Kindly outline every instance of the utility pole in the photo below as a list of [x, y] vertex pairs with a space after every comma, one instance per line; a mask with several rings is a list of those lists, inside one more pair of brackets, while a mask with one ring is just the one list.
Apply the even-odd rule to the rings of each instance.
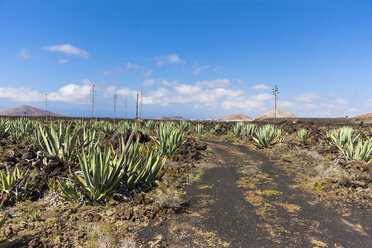
[[124, 102], [125, 100], [124, 107], [124, 119], [128, 118], [127, 117], [127, 96], [125, 96]]
[[45, 97], [45, 105], [46, 117], [46, 121], [48, 121], [48, 95], [46, 92]]
[[141, 86], [141, 91], [140, 92], [141, 96], [140, 101], [140, 112], [139, 117], [141, 120], [142, 112], [142, 105], [143, 91], [143, 86]]
[[137, 93], [136, 104], [136, 119], [138, 119], [138, 102], [139, 98], [138, 100], [139, 96], [139, 93]]
[[273, 89], [273, 93], [275, 100], [274, 99], [275, 104], [274, 111], [274, 124], [276, 123], [277, 113], [277, 99], [279, 92], [277, 85], [275, 85], [275, 87]]
[[114, 122], [116, 119], [116, 112], [117, 100], [117, 96], [115, 92], [113, 99], [114, 103]]
[[95, 88], [95, 84], [93, 84], [91, 89], [91, 93], [92, 99], [90, 100], [92, 100], [91, 104], [92, 102], [91, 117], [91, 121], [93, 118], [94, 109], [95, 97], [95, 93], [96, 89]]

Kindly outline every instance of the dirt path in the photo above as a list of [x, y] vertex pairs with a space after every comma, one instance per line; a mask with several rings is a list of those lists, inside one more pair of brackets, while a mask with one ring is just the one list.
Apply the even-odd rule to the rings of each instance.
[[156, 223], [144, 231], [145, 236], [152, 236], [152, 246], [189, 247], [350, 247], [372, 247], [372, 211], [350, 207], [341, 213], [325, 207], [314, 198], [296, 187], [293, 181], [287, 177], [285, 172], [262, 155], [243, 146], [208, 141], [208, 145], [213, 149], [215, 156], [214, 163], [206, 165], [205, 171], [198, 182], [188, 187], [186, 196], [190, 202], [188, 211], [162, 223]]

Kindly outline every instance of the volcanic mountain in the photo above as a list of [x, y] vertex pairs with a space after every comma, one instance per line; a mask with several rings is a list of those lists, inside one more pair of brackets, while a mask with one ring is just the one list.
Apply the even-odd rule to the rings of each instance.
[[[276, 112], [276, 117], [279, 118], [298, 118], [295, 115], [288, 111], [283, 109], [278, 108]], [[254, 119], [259, 119], [274, 118], [275, 112], [274, 108], [273, 110], [268, 111], [261, 114]]]
[[372, 118], [372, 113], [368, 113], [368, 114], [361, 115], [354, 117], [356, 119], [357, 118], [361, 119], [366, 118]]
[[220, 118], [219, 120], [226, 121], [252, 121], [253, 119], [245, 115], [241, 114], [235, 114], [226, 116]]
[[58, 114], [33, 107], [26, 105], [22, 105], [14, 108], [7, 109], [0, 111], [0, 116], [45, 116], [49, 116], [62, 117], [63, 115]]

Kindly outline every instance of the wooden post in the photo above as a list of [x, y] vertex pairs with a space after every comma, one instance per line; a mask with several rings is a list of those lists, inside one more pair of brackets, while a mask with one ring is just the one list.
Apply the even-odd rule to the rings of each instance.
[[279, 93], [279, 91], [277, 85], [275, 85], [275, 87], [273, 89], [273, 94], [275, 99], [274, 102], [275, 102], [274, 105], [275, 103], [274, 108], [274, 124], [276, 124], [277, 114], [277, 96]]
[[116, 110], [117, 100], [117, 96], [115, 93], [113, 98], [114, 104], [114, 122], [116, 119]]
[[95, 97], [95, 84], [93, 84], [91, 90], [92, 98], [92, 102], [91, 117], [91, 121], [93, 118], [94, 109]]
[[139, 98], [138, 100], [139, 96], [139, 93], [137, 93], [136, 106], [136, 119], [138, 119], [138, 102]]

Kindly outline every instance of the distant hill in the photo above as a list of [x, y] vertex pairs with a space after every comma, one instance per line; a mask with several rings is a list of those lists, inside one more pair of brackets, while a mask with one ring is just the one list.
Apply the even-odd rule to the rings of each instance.
[[58, 114], [33, 107], [26, 105], [22, 105], [14, 108], [7, 109], [0, 111], [0, 116], [48, 116], [63, 117], [63, 115]]
[[252, 121], [253, 119], [245, 115], [241, 114], [235, 114], [226, 116], [220, 118], [219, 120], [226, 121]]
[[372, 113], [367, 113], [369, 114], [360, 115], [353, 118], [355, 119], [360, 118], [358, 119], [368, 118], [372, 118]]
[[160, 116], [162, 117], [157, 117], [156, 120], [187, 120], [183, 117], [179, 116], [174, 116], [166, 117]]
[[[284, 109], [282, 109], [278, 108], [277, 110], [276, 117], [279, 118], [297, 118], [294, 114]], [[275, 112], [274, 108], [273, 110], [268, 111], [261, 114], [254, 119], [259, 119], [274, 118]]]

